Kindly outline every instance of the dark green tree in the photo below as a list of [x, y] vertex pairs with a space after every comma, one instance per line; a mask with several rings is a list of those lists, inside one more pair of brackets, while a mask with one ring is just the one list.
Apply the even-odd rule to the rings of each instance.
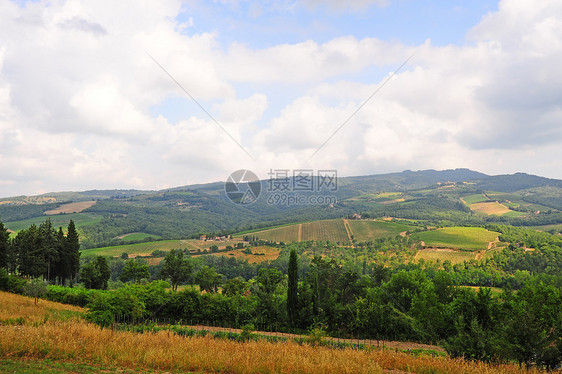
[[298, 310], [298, 260], [296, 250], [292, 249], [290, 253], [288, 268], [288, 277], [287, 300], [287, 311], [289, 320], [289, 324], [293, 325], [297, 322]]
[[246, 290], [247, 288], [247, 284], [242, 278], [238, 277], [230, 279], [224, 284], [222, 291], [223, 294], [227, 296], [232, 296], [239, 295], [243, 294]]
[[223, 277], [222, 275], [217, 273], [214, 267], [212, 268], [207, 266], [202, 267], [197, 273], [195, 277], [196, 281], [199, 285], [201, 291], [205, 291], [211, 293], [216, 293], [221, 285], [222, 285]]
[[83, 266], [80, 272], [80, 279], [84, 284], [86, 288], [95, 289], [107, 289], [107, 284], [110, 277], [111, 273], [109, 266], [106, 259], [102, 256], [98, 256], [96, 259]]
[[166, 256], [164, 259], [164, 264], [161, 273], [162, 278], [165, 279], [169, 278], [174, 291], [176, 291], [179, 284], [186, 282], [191, 276], [193, 267], [190, 259], [184, 256], [184, 252], [180, 250], [176, 250], [172, 249]]
[[15, 254], [16, 268], [20, 275], [35, 278], [45, 274], [47, 267], [44, 254], [42, 250], [42, 243], [37, 226], [31, 224], [30, 228], [19, 231], [13, 242], [13, 249]]
[[8, 254], [10, 243], [9, 237], [10, 235], [6, 228], [4, 226], [2, 222], [0, 220], [0, 268], [8, 269]]
[[80, 262], [80, 245], [79, 236], [74, 223], [71, 219], [68, 226], [66, 238], [63, 247], [64, 262], [63, 272], [61, 275], [63, 282], [63, 285], [67, 278], [68, 279], [74, 279], [79, 272]]
[[38, 229], [39, 239], [39, 248], [46, 264], [46, 268], [43, 275], [45, 279], [49, 281], [56, 276], [56, 265], [60, 258], [59, 250], [56, 236], [56, 232], [52, 225], [50, 218], [49, 217], [46, 221], [39, 225]]
[[125, 262], [120, 278], [122, 282], [132, 281], [130, 280], [140, 283], [141, 280], [145, 278], [150, 278], [149, 266], [145, 263], [142, 263], [134, 259], [130, 259]]

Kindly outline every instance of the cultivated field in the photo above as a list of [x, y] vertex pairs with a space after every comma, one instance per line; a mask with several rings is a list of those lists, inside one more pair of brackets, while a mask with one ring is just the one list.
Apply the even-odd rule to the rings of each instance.
[[335, 243], [339, 242], [343, 244], [350, 244], [350, 240], [342, 219], [337, 219], [333, 220], [328, 220], [316, 221], [292, 225], [255, 232], [251, 234], [258, 238], [278, 242], [283, 242], [287, 243], [295, 241], [329, 241]]
[[457, 251], [451, 250], [427, 249], [423, 249], [418, 251], [414, 258], [417, 260], [424, 259], [426, 262], [429, 261], [437, 262], [438, 259], [442, 263], [448, 260], [453, 265], [467, 261], [471, 260], [476, 259], [476, 252]]
[[336, 220], [316, 221], [302, 224], [302, 241], [329, 241], [335, 243], [339, 242], [343, 244], [350, 244], [350, 240], [342, 219], [338, 219]]
[[[8, 366], [11, 372], [21, 373], [27, 372], [19, 369], [27, 366], [38, 367], [58, 362], [78, 368], [84, 365], [98, 366], [98, 372], [161, 372], [212, 372], [237, 373], [427, 373], [475, 373], [480, 374], [537, 373], [542, 372], [537, 370], [524, 371], [515, 365], [488, 365], [484, 363], [424, 355], [417, 356], [386, 349], [361, 350], [349, 348], [338, 349], [296, 343], [292, 341], [274, 343], [261, 340], [252, 340], [242, 343], [225, 339], [216, 339], [209, 337], [183, 337], [164, 331], [140, 334], [104, 329], [72, 317], [55, 319], [46, 318], [50, 308], [68, 311], [71, 317], [75, 312], [74, 308], [41, 301], [39, 307], [34, 307], [32, 299], [0, 292], [0, 316], [10, 315], [12, 319], [23, 318], [24, 324], [5, 321], [0, 325], [0, 368]], [[6, 309], [15, 303], [28, 305], [20, 310]], [[43, 314], [43, 318], [36, 319]]]
[[357, 241], [361, 242], [370, 241], [386, 237], [394, 237], [411, 229], [411, 226], [405, 224], [385, 221], [365, 220], [347, 220], [348, 223], [351, 229], [351, 233]]
[[301, 224], [294, 224], [296, 225], [291, 225], [255, 232], [248, 235], [255, 236], [260, 239], [267, 240], [274, 242], [283, 242], [287, 243], [295, 241], [299, 241], [299, 231], [303, 229]]
[[[260, 246], [256, 247], [251, 247], [252, 254], [243, 253], [245, 249], [235, 249], [230, 251], [214, 253], [206, 254], [207, 255], [233, 257], [240, 260], [246, 260], [250, 263], [254, 264], [268, 261], [272, 261], [278, 258], [280, 253], [280, 249], [272, 247], [266, 246]], [[197, 257], [200, 255], [195, 255], [192, 257]]]
[[426, 247], [430, 247], [453, 248], [469, 250], [487, 250], [489, 243], [495, 241], [499, 233], [495, 232], [491, 232], [483, 228], [475, 227], [446, 227], [439, 229], [415, 234], [417, 238], [418, 238], [424, 242]]
[[55, 209], [43, 212], [44, 214], [49, 215], [64, 214], [73, 213], [79, 213], [86, 209], [91, 207], [96, 204], [97, 201], [83, 201], [85, 202], [80, 202], [65, 204]]
[[481, 202], [484, 202], [489, 200], [487, 197], [482, 194], [475, 194], [471, 195], [465, 196], [462, 198], [465, 203], [469, 205]]
[[490, 201], [486, 202], [475, 203], [470, 205], [470, 209], [476, 212], [484, 213], [488, 215], [492, 215], [493, 214], [498, 215], [502, 215], [512, 211], [507, 207], [495, 201]]

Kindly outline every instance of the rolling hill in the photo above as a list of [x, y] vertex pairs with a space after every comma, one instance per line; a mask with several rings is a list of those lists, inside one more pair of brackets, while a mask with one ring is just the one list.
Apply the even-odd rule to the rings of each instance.
[[[77, 192], [59, 192], [29, 197], [8, 197], [0, 199], [0, 218], [10, 230], [15, 231], [46, 219], [48, 213], [59, 213], [49, 216], [58, 225], [64, 226], [71, 218], [79, 222], [83, 248], [121, 244], [135, 239], [144, 240], [148, 237], [167, 239], [184, 239], [198, 236], [202, 233], [232, 233], [294, 223], [343, 218], [358, 214], [366, 218], [392, 217], [425, 222], [429, 225], [481, 225], [494, 222], [539, 227], [545, 225], [558, 225], [562, 223], [562, 181], [519, 173], [511, 175], [490, 176], [466, 169], [413, 171], [376, 175], [338, 178], [337, 189], [317, 192], [303, 191], [290, 191], [287, 196], [334, 198], [335, 203], [323, 204], [281, 204], [271, 200], [272, 192], [268, 191], [269, 180], [261, 181], [262, 193], [253, 205], [240, 205], [232, 203], [225, 194], [223, 182], [178, 187], [159, 191], [119, 190], [96, 190]], [[351, 223], [342, 227], [360, 239], [363, 224]], [[78, 213], [70, 213], [71, 207], [90, 205], [93, 200], [97, 203]], [[346, 240], [341, 229], [337, 235], [339, 241]], [[142, 237], [126, 237], [133, 233], [144, 233]], [[295, 183], [295, 179], [289, 179], [287, 183]], [[306, 236], [307, 229], [300, 234]], [[273, 230], [271, 235], [281, 232]]]

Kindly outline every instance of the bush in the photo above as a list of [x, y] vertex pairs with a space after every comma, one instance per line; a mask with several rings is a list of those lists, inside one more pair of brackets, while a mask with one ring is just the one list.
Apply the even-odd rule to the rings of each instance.
[[88, 290], [84, 288], [76, 287], [73, 288], [61, 286], [49, 286], [45, 295], [45, 299], [56, 302], [83, 307], [84, 307], [91, 302], [95, 294], [102, 291]]
[[26, 280], [19, 277], [15, 275], [8, 274], [5, 269], [0, 269], [0, 290], [13, 293], [20, 294], [24, 294], [25, 290]]

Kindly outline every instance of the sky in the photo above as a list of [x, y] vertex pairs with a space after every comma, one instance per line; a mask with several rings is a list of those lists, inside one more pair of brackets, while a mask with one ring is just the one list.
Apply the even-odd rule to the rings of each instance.
[[468, 168], [492, 175], [523, 172], [562, 180], [562, 2], [554, 0], [448, 1], [394, 0], [310, 0], [120, 1], [86, 0], [18, 1], [0, 0], [0, 197], [61, 191], [97, 189], [158, 189], [204, 182], [223, 181], [236, 169], [249, 169], [265, 180], [271, 170], [337, 170], [338, 176], [368, 175], [409, 170]]

